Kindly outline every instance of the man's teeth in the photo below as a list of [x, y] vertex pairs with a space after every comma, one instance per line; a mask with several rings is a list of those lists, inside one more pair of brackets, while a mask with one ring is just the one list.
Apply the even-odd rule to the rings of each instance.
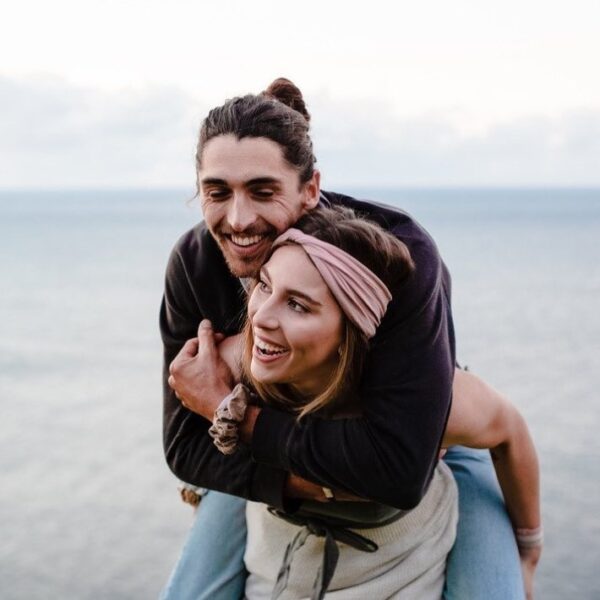
[[256, 340], [255, 343], [258, 349], [263, 353], [271, 355], [276, 354], [282, 354], [288, 351], [286, 348], [269, 344], [261, 340]]
[[236, 245], [243, 246], [249, 246], [257, 243], [263, 239], [265, 235], [243, 236], [235, 235], [231, 235], [231, 239]]

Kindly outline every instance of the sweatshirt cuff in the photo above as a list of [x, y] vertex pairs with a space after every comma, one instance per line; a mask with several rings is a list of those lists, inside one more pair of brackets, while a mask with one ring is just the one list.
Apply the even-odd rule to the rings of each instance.
[[287, 471], [291, 470], [287, 455], [287, 441], [295, 424], [296, 416], [277, 410], [265, 405], [260, 412], [256, 420], [252, 436], [251, 447], [252, 456], [256, 462], [278, 467]]

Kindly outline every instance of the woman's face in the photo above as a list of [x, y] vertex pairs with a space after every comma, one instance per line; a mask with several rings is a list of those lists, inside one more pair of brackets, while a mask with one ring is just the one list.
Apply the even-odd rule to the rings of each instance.
[[344, 317], [340, 308], [319, 273], [302, 248], [296, 245], [289, 245], [277, 249], [261, 270], [259, 280], [249, 300], [248, 313], [251, 323], [254, 342], [251, 365], [252, 376], [262, 383], [285, 383], [293, 386], [304, 395], [315, 395], [323, 391], [339, 359], [338, 349], [342, 340]]

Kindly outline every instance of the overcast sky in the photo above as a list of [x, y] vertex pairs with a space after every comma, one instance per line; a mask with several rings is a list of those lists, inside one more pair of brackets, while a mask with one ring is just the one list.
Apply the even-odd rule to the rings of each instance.
[[315, 151], [327, 185], [600, 185], [600, 4], [597, 0], [476, 2], [467, 0], [406, 2], [370, 1], [353, 10], [348, 2], [217, 1], [120, 1], [22, 0], [5, 5], [0, 27], [0, 187], [74, 187], [193, 186], [193, 146], [200, 121], [210, 107], [236, 94], [261, 91], [275, 76], [286, 75], [302, 88], [313, 116]]

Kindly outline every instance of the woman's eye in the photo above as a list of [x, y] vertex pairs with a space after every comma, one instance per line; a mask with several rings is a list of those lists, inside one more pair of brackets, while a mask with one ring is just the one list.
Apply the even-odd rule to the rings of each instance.
[[269, 292], [269, 288], [267, 283], [265, 281], [261, 280], [260, 279], [257, 285], [257, 286], [261, 292]]
[[297, 312], [304, 313], [308, 312], [308, 309], [304, 306], [295, 300], [293, 299], [289, 299], [288, 302], [288, 306], [293, 310]]

